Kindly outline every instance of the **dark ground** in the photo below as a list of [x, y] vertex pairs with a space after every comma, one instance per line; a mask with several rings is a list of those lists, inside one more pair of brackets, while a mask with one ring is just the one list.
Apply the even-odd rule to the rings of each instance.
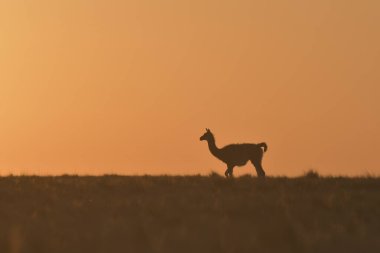
[[380, 252], [380, 178], [320, 178], [311, 176], [296, 178], [269, 178], [262, 180], [247, 176], [230, 180], [214, 175], [209, 177], [195, 176], [176, 177], [166, 176], [125, 177], [121, 176], [86, 177], [72, 176], [48, 177], [20, 176], [0, 177], [0, 253], [25, 253], [128, 252], [219, 252], [282, 252]]

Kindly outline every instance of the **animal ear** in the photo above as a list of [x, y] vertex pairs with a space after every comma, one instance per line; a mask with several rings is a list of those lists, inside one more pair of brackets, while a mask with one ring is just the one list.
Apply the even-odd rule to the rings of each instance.
[[208, 133], [210, 131], [207, 127], [206, 130]]

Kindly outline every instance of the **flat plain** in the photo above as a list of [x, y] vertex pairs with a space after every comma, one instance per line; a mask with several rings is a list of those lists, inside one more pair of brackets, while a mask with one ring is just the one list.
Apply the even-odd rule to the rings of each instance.
[[250, 252], [380, 252], [380, 178], [372, 177], [321, 177], [311, 174], [298, 178], [270, 177], [263, 179], [249, 176], [227, 179], [212, 173], [210, 176], [119, 176], [115, 175], [95, 176], [59, 176], [55, 177], [33, 176], [12, 176], [0, 177], [0, 252], [12, 253], [109, 252], [235, 252], [239, 253]]

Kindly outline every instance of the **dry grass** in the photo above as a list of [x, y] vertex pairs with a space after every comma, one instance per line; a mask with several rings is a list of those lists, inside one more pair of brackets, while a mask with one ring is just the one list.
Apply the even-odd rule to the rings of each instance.
[[313, 175], [299, 178], [269, 178], [261, 180], [247, 176], [228, 180], [212, 173], [209, 177], [195, 176], [178, 177], [162, 176], [127, 177], [117, 176], [89, 177], [68, 176], [54, 177], [0, 177], [0, 252], [18, 253], [22, 252], [35, 253], [116, 252], [282, 252], [380, 252], [380, 178], [325, 178]]

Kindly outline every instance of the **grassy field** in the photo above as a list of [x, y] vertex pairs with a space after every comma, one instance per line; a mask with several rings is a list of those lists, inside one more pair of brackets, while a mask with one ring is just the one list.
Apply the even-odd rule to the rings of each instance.
[[173, 177], [169, 176], [138, 176], [134, 177], [120, 176], [87, 177], [71, 176], [49, 177], [20, 176], [0, 177], [0, 253], [87, 252], [179, 252], [317, 252], [380, 252], [380, 178], [322, 178], [311, 176], [296, 178], [267, 178], [263, 180], [248, 176], [228, 180], [215, 174], [208, 177], [198, 176]]

